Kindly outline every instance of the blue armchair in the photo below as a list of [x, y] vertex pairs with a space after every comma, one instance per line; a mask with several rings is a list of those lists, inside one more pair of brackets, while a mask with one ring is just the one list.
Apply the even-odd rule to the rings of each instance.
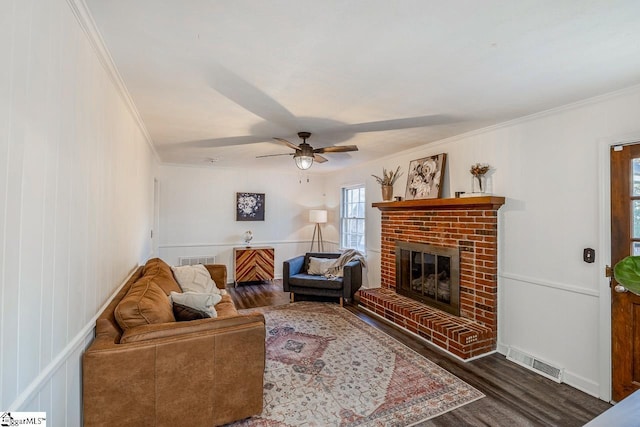
[[351, 261], [344, 266], [343, 277], [330, 279], [320, 275], [313, 275], [307, 274], [309, 266], [309, 257], [322, 258], [329, 258], [336, 259], [340, 257], [341, 253], [306, 253], [305, 255], [296, 257], [292, 259], [285, 261], [283, 265], [283, 291], [291, 293], [291, 300], [293, 303], [295, 294], [319, 296], [340, 297], [340, 306], [343, 306], [345, 298], [349, 302], [355, 293], [362, 285], [362, 264], [357, 260]]

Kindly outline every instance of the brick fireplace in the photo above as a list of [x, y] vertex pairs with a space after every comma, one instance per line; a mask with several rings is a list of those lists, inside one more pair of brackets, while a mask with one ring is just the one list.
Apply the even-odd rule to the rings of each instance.
[[[428, 340], [462, 359], [471, 358], [496, 350], [497, 337], [497, 211], [504, 203], [504, 197], [479, 197], [448, 199], [430, 199], [395, 202], [382, 202], [372, 204], [381, 210], [381, 288], [360, 290], [360, 305], [382, 317]], [[449, 313], [396, 293], [396, 247], [398, 242], [427, 245], [456, 251], [459, 258], [459, 316]]]

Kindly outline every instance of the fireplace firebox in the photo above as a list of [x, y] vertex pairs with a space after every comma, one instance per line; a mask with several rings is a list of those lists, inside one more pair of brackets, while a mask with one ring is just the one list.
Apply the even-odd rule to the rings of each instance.
[[419, 243], [396, 241], [396, 292], [400, 294], [457, 316], [460, 316], [459, 289], [459, 254], [457, 248], [442, 247]]

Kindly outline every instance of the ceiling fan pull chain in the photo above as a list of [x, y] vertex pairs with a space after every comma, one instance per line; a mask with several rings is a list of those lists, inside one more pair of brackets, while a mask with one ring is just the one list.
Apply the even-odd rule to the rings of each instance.
[[307, 173], [305, 178], [305, 175], [301, 170], [298, 174], [298, 180], [299, 184], [302, 184], [304, 180], [305, 181], [308, 183], [310, 183], [310, 177], [308, 173]]

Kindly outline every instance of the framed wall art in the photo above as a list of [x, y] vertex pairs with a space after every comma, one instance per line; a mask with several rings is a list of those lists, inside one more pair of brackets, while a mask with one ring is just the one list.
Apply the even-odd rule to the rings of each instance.
[[264, 221], [265, 205], [265, 193], [248, 193], [238, 192], [236, 195], [236, 221]]
[[445, 171], [446, 153], [440, 154], [411, 161], [409, 167], [405, 197], [405, 200], [441, 198], [442, 190], [441, 182]]

